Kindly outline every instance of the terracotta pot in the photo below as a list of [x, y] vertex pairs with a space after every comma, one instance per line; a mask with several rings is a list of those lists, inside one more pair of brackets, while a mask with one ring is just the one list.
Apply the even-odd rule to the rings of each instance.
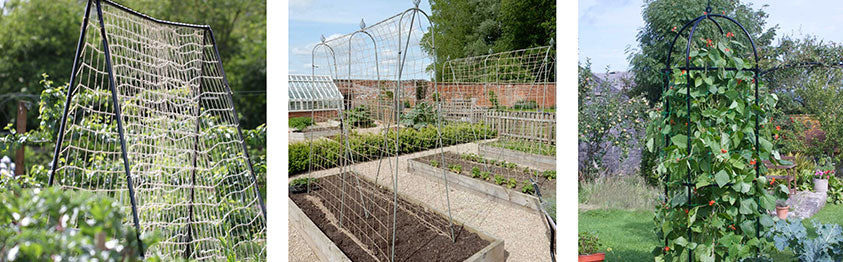
[[827, 192], [828, 188], [828, 180], [826, 179], [822, 179], [814, 178], [813, 181], [814, 187], [814, 191], [818, 193], [823, 193]]
[[604, 261], [605, 257], [605, 253], [597, 253], [595, 254], [583, 255], [579, 255], [578, 260], [580, 262], [600, 262]]
[[776, 206], [776, 209], [777, 217], [783, 220], [786, 220], [789, 210], [789, 206], [782, 207], [778, 206]]

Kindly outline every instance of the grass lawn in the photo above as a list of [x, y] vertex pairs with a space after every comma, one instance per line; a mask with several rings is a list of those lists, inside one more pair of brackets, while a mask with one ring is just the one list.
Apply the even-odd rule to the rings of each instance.
[[[653, 248], [660, 244], [654, 233], [653, 210], [598, 209], [579, 212], [578, 231], [590, 231], [596, 233], [604, 247], [601, 251], [606, 253], [606, 261], [654, 261], [651, 252]], [[843, 205], [835, 205], [827, 204], [820, 212], [813, 217], [803, 221], [809, 232], [813, 228], [810, 221], [814, 220], [823, 224], [832, 223], [843, 225]], [[778, 261], [787, 260], [792, 260], [792, 252], [785, 252], [771, 254], [774, 260]], [[606, 252], [607, 248], [611, 248], [612, 252]]]
[[[652, 249], [659, 244], [654, 232], [653, 213], [651, 210], [644, 210], [632, 211], [616, 209], [599, 209], [579, 212], [579, 231], [588, 231], [595, 232], [603, 246], [606, 253], [606, 261], [653, 261], [653, 257], [651, 253]], [[606, 252], [606, 248], [611, 248], [612, 252]]]

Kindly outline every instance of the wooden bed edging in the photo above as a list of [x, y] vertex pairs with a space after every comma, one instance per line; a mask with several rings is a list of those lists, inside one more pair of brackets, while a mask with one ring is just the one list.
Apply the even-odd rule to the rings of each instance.
[[308, 217], [303, 212], [288, 196], [289, 210], [289, 221], [301, 234], [308, 245], [314, 252], [319, 259], [324, 262], [340, 261], [347, 262], [351, 261]]
[[[351, 261], [303, 212], [288, 196], [290, 223], [300, 231], [302, 236], [320, 260], [328, 262], [335, 261]], [[504, 240], [498, 239], [485, 232], [470, 227], [456, 220], [453, 221], [455, 227], [462, 226], [466, 231], [477, 234], [480, 238], [488, 241], [491, 243], [464, 261], [465, 262], [501, 262], [505, 261], [505, 245]], [[446, 218], [448, 217], [438, 210], [431, 208], [429, 205], [408, 197], [400, 192], [398, 192], [398, 196], [404, 200], [413, 204], [423, 207], [425, 210]], [[373, 183], [371, 180], [364, 176], [357, 176], [367, 181]]]
[[556, 170], [556, 160], [555, 156], [547, 156], [529, 153], [497, 147], [489, 145], [490, 142], [479, 144], [478, 153], [485, 158], [490, 158], [498, 160], [502, 160], [515, 163], [544, 171], [545, 170]]
[[[492, 197], [513, 204], [517, 206], [521, 206], [535, 210], [540, 210], [540, 200], [535, 196], [529, 195], [497, 185], [446, 170], [445, 174], [448, 180], [449, 186], [455, 186], [466, 189], [471, 192], [484, 196]], [[413, 174], [416, 174], [438, 183], [444, 183], [442, 176], [442, 169], [434, 167], [428, 164], [411, 158], [408, 162], [408, 171]]]

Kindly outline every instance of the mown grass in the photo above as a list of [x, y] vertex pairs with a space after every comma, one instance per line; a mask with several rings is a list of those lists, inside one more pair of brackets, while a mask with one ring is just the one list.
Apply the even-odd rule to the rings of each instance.
[[[595, 209], [579, 211], [579, 231], [588, 231], [595, 232], [603, 245], [601, 252], [606, 252], [606, 261], [653, 261], [652, 249], [660, 244], [653, 230], [654, 226], [652, 210]], [[812, 221], [823, 223], [833, 223], [843, 225], [843, 205], [826, 205], [820, 212], [810, 219], [802, 220], [809, 232], [813, 231]], [[769, 254], [774, 261], [794, 261], [793, 252], [788, 250], [781, 252], [773, 250]]]

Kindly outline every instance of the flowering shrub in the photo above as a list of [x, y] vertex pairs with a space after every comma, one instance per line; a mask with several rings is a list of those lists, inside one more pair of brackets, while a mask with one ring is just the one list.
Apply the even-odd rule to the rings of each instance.
[[[650, 114], [652, 123], [647, 129], [646, 147], [652, 152], [660, 154], [656, 173], [661, 176], [668, 195], [656, 208], [654, 219], [657, 234], [664, 244], [653, 249], [657, 261], [687, 261], [690, 249], [695, 261], [735, 261], [755, 255], [769, 246], [769, 242], [758, 237], [758, 229], [773, 226], [773, 219], [764, 213], [775, 207], [776, 197], [766, 190], [769, 184], [765, 177], [756, 175], [756, 166], [763, 174], [766, 170], [761, 161], [780, 159], [771, 142], [772, 131], [762, 128], [770, 122], [769, 112], [775, 107], [778, 98], [773, 94], [760, 95], [756, 106], [753, 73], [745, 70], [753, 66], [733, 53], [729, 45], [743, 46], [739, 43], [726, 39], [719, 41], [704, 39], [699, 48], [693, 48], [689, 58], [694, 67], [735, 67], [738, 71], [717, 70], [695, 71], [673, 70], [669, 88], [663, 93], [663, 101], [669, 101], [670, 108], [659, 108]], [[778, 194], [787, 194], [787, 187], [780, 185], [774, 190]], [[756, 138], [756, 119], [761, 128]]]
[[579, 163], [579, 173], [581, 181], [590, 181], [599, 176], [600, 172], [605, 170], [604, 157], [611, 149], [618, 148], [621, 152], [621, 162], [627, 157], [631, 148], [638, 144], [640, 138], [635, 134], [644, 129], [646, 115], [647, 103], [644, 97], [627, 98], [624, 94], [611, 90], [611, 84], [607, 81], [597, 81], [590, 68], [590, 63], [579, 66], [579, 94], [578, 141], [580, 152], [585, 152]]

